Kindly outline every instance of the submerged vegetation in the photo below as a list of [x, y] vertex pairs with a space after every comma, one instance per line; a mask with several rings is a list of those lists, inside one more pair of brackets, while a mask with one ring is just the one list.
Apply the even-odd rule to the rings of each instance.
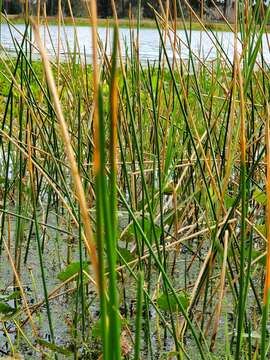
[[[140, 42], [143, 36], [138, 17], [135, 29], [130, 27], [130, 40], [125, 58], [121, 57], [117, 15], [114, 14], [113, 43], [102, 43], [98, 38], [95, 2], [89, 1], [92, 44], [92, 60], [90, 65], [76, 39], [78, 28], [74, 27], [75, 46], [61, 58], [59, 44], [53, 44], [55, 53], [50, 63], [35, 20], [27, 17], [24, 33], [20, 42], [13, 36], [15, 56], [1, 47], [0, 74], [0, 196], [1, 200], [0, 215], [0, 355], [27, 359], [157, 359], [268, 359], [270, 345], [268, 316], [270, 277], [270, 252], [267, 248], [270, 231], [270, 149], [269, 65], [265, 60], [261, 45], [270, 13], [270, 8], [261, 16], [262, 7], [259, 0], [254, 8], [240, 6], [235, 21], [234, 59], [230, 59], [213, 31], [201, 24], [203, 31], [209, 31], [209, 39], [217, 49], [217, 59], [208, 62], [194, 54], [190, 44], [192, 31], [183, 23], [185, 37], [180, 40], [176, 32], [176, 22], [167, 5], [159, 14], [153, 11], [160, 38], [160, 56], [155, 62], [142, 62], [140, 58]], [[189, 60], [180, 59], [183, 45], [189, 49]], [[16, 31], [10, 21], [3, 15], [12, 33]], [[170, 58], [166, 49], [169, 43], [173, 51]]]

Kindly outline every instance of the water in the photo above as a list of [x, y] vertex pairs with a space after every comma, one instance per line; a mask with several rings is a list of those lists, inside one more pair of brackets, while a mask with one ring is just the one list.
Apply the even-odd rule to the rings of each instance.
[[[60, 42], [58, 39], [58, 27], [55, 25], [49, 25], [49, 31], [41, 25], [41, 33], [48, 52], [51, 57], [55, 57], [59, 50], [60, 55], [63, 61], [67, 58], [67, 53], [75, 50], [76, 53], [82, 55], [85, 53], [87, 61], [91, 62], [92, 47], [91, 42], [91, 28], [84, 26], [77, 27], [78, 47], [75, 46], [75, 32], [73, 26], [67, 26], [60, 31]], [[192, 31], [190, 42], [191, 48], [194, 55], [204, 61], [212, 61], [217, 58], [218, 52], [223, 60], [228, 63], [233, 60], [234, 48], [234, 34], [230, 32], [219, 32], [213, 35], [200, 31]], [[159, 59], [161, 44], [160, 37], [157, 29], [140, 29], [139, 47], [140, 57], [142, 62], [153, 62]], [[22, 40], [22, 35], [25, 29], [24, 24], [18, 25], [10, 31], [7, 24], [1, 24], [1, 43], [3, 48], [10, 53], [14, 52], [15, 48], [12, 36], [20, 43]], [[130, 56], [131, 42], [132, 37], [137, 34], [135, 29], [132, 36], [129, 28], [120, 28], [120, 37], [121, 49], [123, 57]], [[184, 30], [177, 30], [177, 52], [176, 57], [186, 60], [189, 56], [186, 36]], [[99, 36], [107, 54], [111, 54], [111, 47], [113, 35], [113, 29], [99, 28], [98, 30]], [[270, 53], [266, 34], [263, 34], [262, 43], [263, 54], [266, 62], [270, 64]], [[173, 56], [172, 46], [169, 38], [166, 39], [166, 47], [170, 60]], [[238, 45], [239, 52], [241, 49], [241, 44], [239, 40]], [[171, 40], [173, 43], [173, 33], [171, 33]], [[35, 56], [39, 54], [34, 50]]]

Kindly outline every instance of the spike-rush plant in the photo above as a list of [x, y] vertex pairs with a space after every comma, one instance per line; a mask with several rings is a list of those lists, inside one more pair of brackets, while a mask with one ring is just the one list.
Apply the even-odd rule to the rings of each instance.
[[[159, 55], [153, 62], [141, 50], [147, 31], [142, 26], [140, 1], [131, 9], [124, 40], [117, 14], [117, 8], [112, 0], [113, 28], [102, 29], [106, 40], [101, 40], [95, 0], [86, 1], [89, 12], [89, 52], [81, 46], [80, 29], [75, 18], [67, 27], [59, 0], [57, 25], [51, 25], [44, 6], [38, 1], [35, 7], [25, 7], [25, 24], [16, 26], [6, 14], [1, 14], [0, 92], [0, 352], [3, 357], [25, 358], [124, 359], [269, 359], [269, 288], [270, 280], [269, 223], [270, 166], [269, 127], [269, 51], [268, 26], [270, 10], [263, 2], [235, 1], [235, 17], [232, 24], [223, 17], [222, 21], [232, 39], [233, 57], [226, 50], [223, 41], [224, 34], [217, 33], [204, 22], [203, 11], [198, 15], [188, 0], [158, 1], [159, 12], [149, 3], [154, 19], [152, 31], [159, 37]], [[210, 59], [203, 51], [206, 40], [216, 55]], [[212, 8], [222, 16], [219, 6], [214, 1]], [[7, 33], [11, 42], [8, 49], [4, 40]], [[192, 31], [195, 21], [202, 33]], [[192, 40], [200, 38], [199, 51]], [[72, 16], [72, 3], [68, 1], [69, 10]], [[179, 21], [183, 30], [178, 31]]]

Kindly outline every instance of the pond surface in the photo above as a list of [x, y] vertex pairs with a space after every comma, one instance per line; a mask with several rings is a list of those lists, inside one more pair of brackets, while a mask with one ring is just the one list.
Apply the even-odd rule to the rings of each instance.
[[[176, 57], [186, 60], [189, 56], [189, 50], [186, 43], [190, 42], [190, 47], [194, 55], [205, 61], [211, 61], [216, 59], [219, 53], [221, 59], [227, 62], [232, 62], [234, 51], [234, 34], [230, 32], [226, 32], [208, 33], [200, 31], [192, 31], [189, 40], [183, 30], [177, 30], [177, 36], [176, 43], [177, 52]], [[84, 26], [77, 27], [77, 37], [78, 41], [76, 46], [74, 26], [67, 26], [61, 29], [59, 37], [58, 25], [50, 25], [48, 29], [41, 25], [41, 33], [49, 53], [53, 57], [59, 52], [63, 61], [67, 57], [67, 53], [75, 50], [76, 54], [85, 55], [88, 62], [91, 61], [92, 48], [91, 41], [91, 28]], [[161, 43], [159, 33], [157, 29], [141, 29], [139, 37], [139, 48], [140, 58], [143, 63], [157, 61], [160, 55]], [[1, 24], [1, 43], [2, 47], [11, 53], [15, 51], [14, 39], [20, 43], [26, 27], [22, 24], [10, 29], [7, 24]], [[127, 28], [120, 28], [120, 34], [121, 50], [124, 58], [131, 55], [131, 38], [136, 39], [136, 30], [131, 31]], [[111, 47], [113, 36], [113, 29], [99, 28], [98, 31], [100, 39], [107, 54], [111, 54]], [[270, 55], [268, 41], [268, 34], [264, 34], [262, 40], [262, 46], [264, 58], [268, 64], [270, 61]], [[166, 47], [168, 55], [171, 61], [173, 55], [172, 46], [174, 39], [174, 34], [170, 33], [166, 40]], [[239, 40], [238, 45], [238, 50], [241, 51], [241, 43]]]

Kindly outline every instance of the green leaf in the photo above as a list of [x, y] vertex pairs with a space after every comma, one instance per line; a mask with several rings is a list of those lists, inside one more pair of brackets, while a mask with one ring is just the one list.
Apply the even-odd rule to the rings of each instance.
[[37, 338], [37, 343], [43, 346], [44, 347], [49, 349], [57, 353], [59, 353], [65, 355], [70, 355], [73, 353], [69, 349], [59, 346], [55, 344], [53, 344], [44, 340], [40, 338]]
[[[57, 278], [63, 282], [67, 280], [73, 276], [79, 273], [80, 269], [80, 262], [73, 262], [67, 266], [65, 270], [58, 273]], [[88, 266], [88, 261], [87, 263], [86, 261], [82, 263], [82, 266], [83, 270], [87, 270]]]
[[224, 201], [225, 207], [228, 209], [232, 207], [233, 207], [235, 201], [235, 197], [232, 197], [226, 194], [225, 193]]
[[257, 189], [254, 191], [253, 198], [255, 200], [262, 205], [266, 205], [267, 199], [266, 194], [260, 190], [258, 189]]
[[135, 257], [128, 249], [124, 248], [118, 248], [118, 251], [120, 254], [124, 259], [127, 263], [128, 263], [134, 260], [135, 258]]
[[7, 301], [19, 298], [20, 296], [20, 292], [21, 291], [17, 290], [15, 291], [9, 295], [5, 297], [5, 301]]
[[17, 310], [6, 303], [4, 302], [0, 302], [0, 313], [5, 315], [14, 313]]
[[[153, 226], [150, 220], [146, 219], [144, 219], [144, 223], [141, 218], [138, 222], [141, 227], [144, 231], [145, 235], [149, 239], [147, 240], [154, 239], [154, 233], [153, 235], [154, 228], [158, 239], [161, 235], [161, 229], [159, 226], [155, 225]], [[142, 237], [138, 229], [135, 230], [133, 225], [131, 225], [128, 229], [123, 235], [121, 240], [123, 241], [130, 242], [135, 240], [135, 234], [136, 234], [139, 241], [141, 241]]]
[[5, 184], [6, 179], [4, 178], [6, 177], [0, 177], [0, 184]]
[[171, 183], [167, 183], [164, 188], [163, 191], [163, 192], [165, 195], [169, 195], [173, 194], [173, 184]]
[[260, 225], [256, 225], [256, 227], [266, 238], [266, 225], [264, 224], [258, 224]]
[[[157, 303], [160, 308], [161, 309], [165, 311], [169, 311], [169, 305], [168, 301], [167, 296], [164, 292], [157, 300]], [[179, 301], [185, 310], [187, 308], [189, 304], [189, 299], [187, 294], [183, 293], [177, 296]], [[171, 308], [172, 311], [175, 312], [179, 310], [177, 302], [175, 298], [172, 294], [169, 294], [168, 296], [170, 304]]]
[[[252, 250], [252, 252], [251, 256], [253, 261], [257, 259], [258, 257], [262, 255], [262, 251], [254, 250]], [[266, 266], [266, 255], [264, 255], [264, 256], [260, 258], [257, 262], [259, 264], [264, 267]], [[248, 251], [246, 252], [247, 254], [248, 256]]]
[[176, 357], [182, 354], [181, 353], [176, 351], [169, 351], [171, 352], [166, 352], [162, 353], [160, 359], [162, 360], [174, 358], [178, 358]]

